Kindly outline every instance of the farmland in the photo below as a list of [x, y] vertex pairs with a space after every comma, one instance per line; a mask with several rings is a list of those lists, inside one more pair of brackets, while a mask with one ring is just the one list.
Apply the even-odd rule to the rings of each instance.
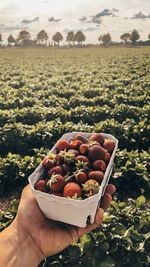
[[[115, 48], [54, 49], [50, 48], [6, 49], [0, 49], [0, 173], [0, 197], [4, 199], [18, 191], [27, 183], [27, 178], [33, 171], [47, 152], [62, 134], [74, 130], [91, 132], [93, 131], [111, 133], [119, 140], [119, 149], [116, 156], [114, 172], [110, 181], [118, 187], [109, 213], [105, 215], [103, 226], [96, 232], [83, 237], [78, 244], [73, 245], [57, 256], [48, 259], [47, 266], [99, 267], [108, 266], [124, 267], [129, 266], [149, 267], [150, 261], [149, 255], [150, 239], [150, 213], [148, 197], [150, 193], [149, 167], [148, 163], [149, 155], [148, 148], [149, 144], [150, 94], [150, 48]], [[0, 212], [0, 230], [4, 229], [12, 220], [16, 213], [18, 203], [14, 200], [6, 210]]]

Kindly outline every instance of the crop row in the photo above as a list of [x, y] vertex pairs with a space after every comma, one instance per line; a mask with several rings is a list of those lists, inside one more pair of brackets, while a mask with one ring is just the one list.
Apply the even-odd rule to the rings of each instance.
[[0, 156], [4, 157], [10, 152], [19, 154], [24, 155], [32, 155], [33, 148], [38, 148], [42, 147], [48, 148], [52, 146], [58, 139], [63, 133], [74, 131], [82, 131], [93, 132], [91, 131], [100, 132], [112, 133], [115, 137], [119, 139], [119, 145], [120, 149], [126, 149], [131, 150], [135, 149], [142, 150], [142, 149], [147, 150], [149, 142], [149, 124], [147, 119], [144, 120], [137, 123], [132, 119], [126, 119], [123, 123], [119, 123], [112, 119], [108, 119], [99, 123], [96, 123], [92, 126], [87, 124], [82, 121], [76, 124], [71, 121], [65, 123], [58, 119], [57, 120], [48, 122], [44, 121], [38, 123], [34, 125], [27, 125], [20, 123], [6, 124], [0, 128]]
[[3, 127], [7, 123], [15, 123], [22, 122], [23, 124], [27, 124], [32, 125], [37, 123], [42, 120], [51, 121], [60, 118], [62, 122], [71, 121], [78, 124], [81, 120], [85, 123], [92, 125], [101, 121], [114, 118], [117, 122], [121, 123], [128, 118], [131, 119], [131, 118], [136, 122], [142, 121], [142, 120], [150, 118], [150, 107], [147, 105], [145, 105], [141, 108], [123, 104], [117, 105], [116, 104], [114, 108], [106, 105], [100, 105], [96, 102], [95, 106], [88, 106], [82, 105], [74, 107], [69, 109], [60, 107], [44, 107], [36, 105], [31, 108], [14, 109], [8, 110], [0, 110], [0, 126]]
[[[115, 163], [115, 168], [114, 173], [112, 177], [112, 182], [116, 185], [119, 199], [124, 199], [128, 196], [137, 197], [142, 193], [147, 197], [150, 192], [150, 181], [148, 175], [149, 171], [148, 160], [149, 157], [148, 152], [144, 151], [140, 152], [136, 151], [132, 151], [128, 152], [127, 150], [123, 150], [117, 152]], [[13, 154], [9, 153], [6, 158], [0, 158], [0, 185], [1, 183], [0, 192], [1, 195], [7, 195], [12, 189], [16, 187], [23, 186], [27, 183], [27, 178], [34, 170], [39, 164], [42, 158], [46, 155], [47, 151], [45, 151], [43, 147], [39, 150], [35, 148], [33, 156], [26, 156], [22, 157], [17, 154]]]

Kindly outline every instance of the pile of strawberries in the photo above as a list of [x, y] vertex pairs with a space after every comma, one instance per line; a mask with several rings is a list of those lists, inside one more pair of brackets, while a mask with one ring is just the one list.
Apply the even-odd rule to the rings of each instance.
[[56, 144], [56, 149], [55, 153], [50, 153], [44, 158], [42, 162], [43, 166], [46, 170], [46, 177], [36, 182], [35, 189], [44, 192], [58, 196], [76, 199], [84, 199], [94, 195], [98, 193], [101, 183], [104, 177], [104, 174], [111, 157], [111, 155], [115, 147], [115, 143], [109, 139], [104, 139], [102, 134], [98, 133], [94, 134], [88, 139], [82, 134], [77, 134], [74, 139], [69, 142], [66, 140], [59, 140]]

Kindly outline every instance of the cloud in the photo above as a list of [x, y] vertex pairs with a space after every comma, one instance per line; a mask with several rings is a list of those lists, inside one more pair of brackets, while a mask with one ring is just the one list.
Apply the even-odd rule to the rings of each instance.
[[116, 13], [120, 11], [119, 10], [115, 8], [111, 9], [105, 9], [101, 11], [96, 14], [89, 17], [84, 16], [78, 19], [80, 21], [84, 23], [90, 23], [97, 24], [97, 28], [98, 26], [98, 25], [102, 24], [102, 18], [105, 17], [109, 16], [114, 17], [116, 17]]
[[133, 19], [145, 19], [150, 18], [150, 13], [147, 15], [146, 15], [140, 11], [140, 12], [136, 14], [132, 17], [130, 18]]
[[29, 24], [35, 22], [39, 22], [39, 17], [35, 17], [35, 18], [31, 20], [25, 19], [20, 22], [23, 24]]
[[8, 25], [0, 24], [0, 31], [8, 31], [21, 30], [26, 30], [29, 28], [27, 27], [22, 27], [19, 25], [10, 26]]
[[53, 17], [52, 17], [47, 20], [50, 22], [58, 22], [62, 20], [60, 19], [56, 19]]
[[82, 17], [78, 19], [78, 20], [82, 22], [86, 21], [88, 17], [84, 16], [82, 16]]

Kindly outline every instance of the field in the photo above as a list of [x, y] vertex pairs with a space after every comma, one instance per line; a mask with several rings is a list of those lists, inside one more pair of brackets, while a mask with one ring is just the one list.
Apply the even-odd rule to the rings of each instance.
[[[150, 250], [150, 208], [149, 201], [150, 187], [149, 172], [150, 168], [148, 164], [149, 154], [148, 148], [149, 144], [150, 91], [150, 48], [119, 48], [54, 49], [50, 48], [18, 49], [0, 49], [0, 155], [0, 189], [1, 207], [3, 207], [2, 200], [14, 198], [27, 182], [27, 178], [33, 171], [47, 152], [62, 134], [74, 130], [104, 132], [113, 134], [119, 141], [119, 149], [116, 156], [114, 172], [111, 179], [117, 188], [110, 210], [105, 216], [103, 226], [96, 232], [83, 237], [78, 244], [71, 246], [62, 253], [48, 259], [46, 266], [99, 267], [124, 267], [129, 266], [144, 267], [149, 266], [150, 262], [149, 254]], [[5, 209], [0, 211], [0, 230], [4, 229], [13, 219], [17, 210], [17, 202], [15, 198]]]

